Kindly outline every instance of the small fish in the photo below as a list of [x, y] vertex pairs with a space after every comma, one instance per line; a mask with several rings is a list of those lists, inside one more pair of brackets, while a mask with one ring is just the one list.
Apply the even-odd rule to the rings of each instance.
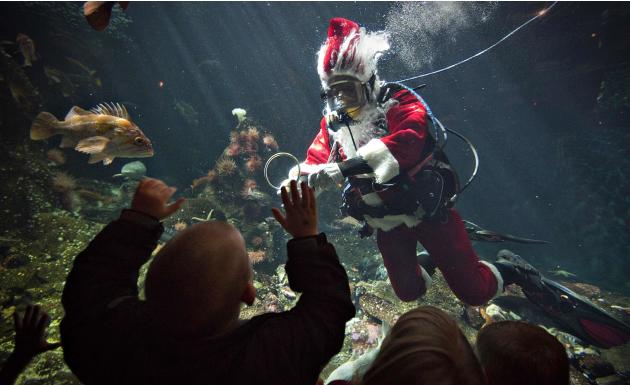
[[66, 74], [59, 70], [48, 66], [44, 66], [44, 72], [45, 76], [49, 79], [49, 83], [58, 85], [62, 95], [67, 98], [71, 96], [75, 93], [76, 87], [72, 81]]
[[146, 175], [147, 169], [145, 165], [140, 161], [134, 161], [124, 165], [121, 169], [121, 173], [113, 175], [113, 177], [122, 177], [127, 180], [134, 180], [138, 181], [143, 179]]
[[8, 87], [11, 95], [21, 110], [28, 112], [29, 115], [41, 105], [41, 98], [37, 90], [30, 81], [24, 70], [10, 55], [0, 48], [0, 75]]
[[42, 112], [37, 115], [31, 127], [30, 136], [32, 140], [43, 140], [55, 135], [62, 135], [61, 148], [74, 147], [77, 151], [90, 154], [88, 163], [92, 164], [101, 161], [106, 165], [110, 165], [115, 157], [151, 157], [154, 153], [151, 142], [146, 136], [131, 120], [125, 107], [118, 104], [101, 104], [91, 110], [87, 111], [76, 106], [72, 107], [63, 121], [57, 120], [54, 115], [47, 112]]
[[112, 9], [117, 2], [123, 10], [126, 10], [129, 4], [129, 1], [86, 1], [83, 7], [83, 12], [86, 19], [92, 28], [98, 31], [102, 31], [106, 29], [110, 21]]
[[87, 79], [97, 87], [101, 87], [102, 83], [101, 79], [97, 75], [95, 70], [91, 69], [81, 62], [75, 59], [69, 57], [65, 57], [67, 61], [73, 64], [78, 68], [85, 74], [81, 75], [72, 75], [77, 77]]
[[572, 278], [576, 277], [576, 274], [569, 272], [565, 270], [557, 269], [559, 270], [550, 270], [549, 272], [556, 276], [558, 276], [566, 278]]
[[24, 58], [24, 62], [23, 66], [31, 66], [33, 62], [37, 60], [37, 56], [36, 54], [34, 41], [27, 35], [19, 32], [16, 38], [16, 42]]

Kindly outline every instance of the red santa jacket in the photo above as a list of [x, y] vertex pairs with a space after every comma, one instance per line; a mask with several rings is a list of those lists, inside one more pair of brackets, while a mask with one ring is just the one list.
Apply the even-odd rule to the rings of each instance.
[[[387, 129], [388, 134], [380, 138], [375, 138], [359, 148], [357, 153], [364, 158], [374, 171], [377, 183], [384, 183], [397, 175], [410, 169], [416, 165], [422, 160], [424, 147], [428, 133], [427, 128], [427, 111], [420, 101], [407, 90], [401, 90], [394, 94], [392, 98], [395, 102], [386, 112]], [[325, 118], [321, 119], [320, 130], [307, 151], [303, 172], [308, 174], [314, 166], [326, 163], [330, 157], [331, 141]]]
[[[386, 109], [387, 132], [385, 136], [373, 138], [358, 148], [357, 155], [361, 156], [374, 171], [370, 176], [374, 177], [377, 183], [385, 183], [400, 174], [408, 171], [422, 161], [426, 155], [424, 149], [428, 136], [426, 107], [408, 90], [400, 90], [394, 94], [387, 104], [392, 103], [390, 107]], [[330, 157], [331, 145], [331, 137], [327, 127], [325, 117], [321, 119], [320, 130], [307, 151], [306, 159], [301, 165], [301, 173], [305, 174], [319, 171], [318, 165], [327, 163]], [[366, 216], [367, 222], [374, 227], [388, 230], [400, 224], [404, 223], [411, 227], [421, 222], [417, 217], [405, 215], [393, 215], [382, 218], [371, 218]], [[382, 205], [382, 201], [377, 193], [365, 194], [363, 198], [368, 205], [377, 206]], [[341, 148], [342, 159], [346, 159], [342, 148]]]

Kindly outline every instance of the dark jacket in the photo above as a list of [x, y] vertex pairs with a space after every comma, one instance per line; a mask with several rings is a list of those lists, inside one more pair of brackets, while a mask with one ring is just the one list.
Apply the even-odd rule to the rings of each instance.
[[206, 339], [184, 340], [171, 337], [157, 319], [152, 316], [146, 303], [138, 298], [137, 281], [140, 267], [148, 260], [163, 230], [158, 222], [136, 212], [125, 210], [119, 219], [106, 226], [76, 259], [65, 286], [62, 301], [66, 314], [60, 326], [65, 359], [78, 378], [87, 385], [156, 384], [245, 384], [314, 385], [322, 368], [342, 347], [345, 324], [355, 313], [351, 300], [347, 276], [332, 246], [323, 235], [289, 241], [286, 269], [291, 289], [302, 294], [294, 309], [285, 312], [264, 314], [253, 318], [226, 335]]

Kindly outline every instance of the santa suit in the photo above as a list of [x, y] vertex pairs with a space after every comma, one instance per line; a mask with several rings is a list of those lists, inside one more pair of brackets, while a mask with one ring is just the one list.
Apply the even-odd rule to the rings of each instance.
[[[392, 285], [398, 297], [404, 301], [411, 301], [423, 296], [432, 279], [417, 262], [416, 243], [420, 242], [430, 255], [436, 265], [442, 272], [450, 287], [459, 299], [470, 305], [479, 305], [486, 302], [502, 290], [501, 276], [494, 266], [479, 260], [474, 251], [460, 216], [453, 208], [449, 210], [445, 223], [424, 223], [415, 215], [387, 215], [381, 218], [375, 218], [365, 215], [366, 222], [377, 231], [377, 242]], [[373, 177], [377, 183], [386, 183], [398, 175], [406, 172], [422, 161], [426, 155], [424, 151], [429, 135], [427, 128], [427, 112], [422, 103], [408, 91], [402, 90], [394, 94], [384, 111], [386, 120], [386, 131], [379, 135], [364, 124], [359, 126], [364, 132], [353, 132], [358, 148], [356, 152], [345, 143], [337, 141], [341, 159], [346, 160], [348, 154], [362, 157], [374, 172], [361, 176]], [[319, 132], [308, 149], [306, 159], [301, 165], [301, 173], [306, 174], [316, 172], [331, 159], [331, 148], [335, 140], [334, 134], [328, 130], [325, 119], [321, 120]], [[367, 205], [377, 207], [383, 204], [378, 192], [372, 192], [361, 197]]]

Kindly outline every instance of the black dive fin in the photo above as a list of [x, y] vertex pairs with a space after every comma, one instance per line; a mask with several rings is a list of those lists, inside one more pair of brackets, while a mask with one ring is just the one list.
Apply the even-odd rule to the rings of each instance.
[[602, 348], [610, 348], [630, 342], [630, 326], [607, 312], [584, 297], [556, 282], [544, 277], [531, 265], [519, 256], [507, 250], [501, 250], [498, 254], [499, 259], [494, 263], [504, 279], [505, 285], [513, 283], [520, 286], [527, 298], [541, 309], [559, 325], [561, 329], [579, 338], [589, 344]]
[[529, 290], [524, 292], [529, 299], [543, 309], [547, 314], [555, 319], [566, 331], [588, 343], [601, 348], [610, 348], [630, 342], [630, 326], [607, 312], [584, 297], [554, 281], [543, 277], [541, 281], [543, 286], [540, 290], [533, 291]]

